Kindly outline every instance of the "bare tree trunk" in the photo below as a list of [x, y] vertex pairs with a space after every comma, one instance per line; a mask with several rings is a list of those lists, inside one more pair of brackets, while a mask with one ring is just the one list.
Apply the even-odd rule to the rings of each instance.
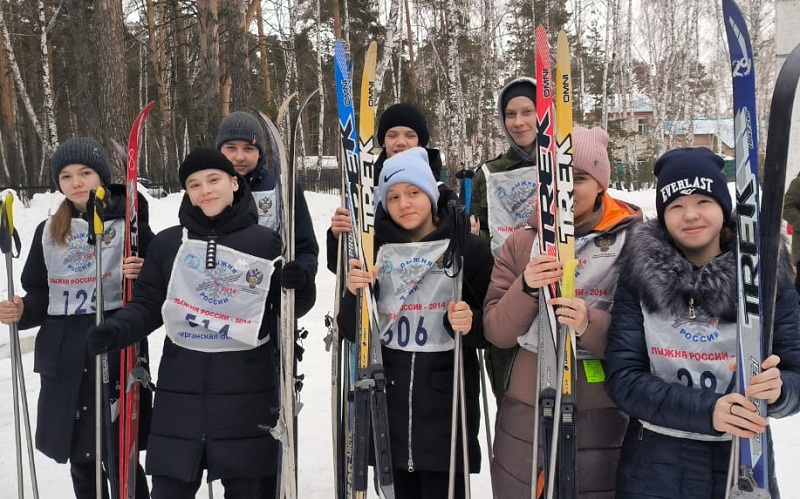
[[390, 0], [390, 9], [386, 29], [385, 39], [381, 55], [378, 61], [375, 74], [375, 107], [379, 105], [383, 82], [384, 75], [393, 55], [396, 41], [396, 34], [399, 15], [399, 9], [398, 0]]
[[[191, 71], [189, 65], [189, 52], [186, 21], [181, 14], [179, 0], [171, 0], [173, 29], [175, 34], [176, 54], [176, 65], [175, 69], [176, 81], [175, 95], [177, 106], [176, 120], [180, 119], [185, 125], [184, 132], [179, 131], [183, 128], [177, 127], [176, 139], [188, 136], [190, 143], [195, 143], [193, 139], [198, 136], [195, 123], [191, 81]], [[182, 146], [182, 140], [176, 140], [177, 158], [183, 157], [187, 151]], [[162, 97], [159, 93], [159, 102]]]
[[220, 119], [220, 96], [221, 87], [218, 27], [219, 21], [217, 0], [197, 0], [200, 49], [198, 74], [195, 81], [200, 82], [200, 91], [196, 101], [199, 121], [201, 125], [198, 136], [198, 143], [211, 143], [219, 125]]
[[414, 47], [414, 39], [411, 25], [409, 7], [409, 0], [404, 0], [405, 18], [407, 37], [407, 41], [409, 53], [409, 67], [410, 87], [412, 91], [412, 97], [414, 102], [418, 101], [416, 92], [417, 86], [416, 67]]
[[263, 78], [263, 89], [265, 102], [269, 105], [272, 101], [271, 77], [270, 77], [268, 61], [267, 39], [264, 33], [264, 27], [265, 21], [264, 19], [260, 1], [253, 2], [258, 6], [257, 11], [258, 20], [257, 25], [261, 66], [261, 74]]
[[464, 146], [466, 142], [466, 116], [461, 78], [461, 72], [460, 59], [458, 55], [458, 40], [460, 32], [458, 26], [455, 0], [446, 0], [443, 16], [444, 30], [447, 35], [447, 52], [448, 64], [446, 64], [448, 85], [448, 105], [446, 110], [447, 122], [447, 147], [448, 169], [452, 171], [457, 170], [468, 162], [472, 164], [472, 150], [468, 152]]
[[55, 116], [55, 107], [53, 95], [51, 72], [51, 60], [49, 47], [48, 24], [46, 17], [46, 4], [41, 0], [37, 2], [39, 17], [39, 25], [40, 33], [39, 40], [41, 53], [42, 77], [42, 90], [44, 117], [49, 134], [50, 144], [56, 144], [58, 141], [58, 134]]
[[126, 137], [129, 130], [129, 126], [132, 119], [130, 108], [128, 92], [128, 82], [123, 44], [125, 36], [125, 29], [122, 16], [122, 4], [117, 0], [98, 0], [98, 10], [95, 20], [98, 36], [98, 69], [99, 75], [98, 82], [100, 90], [99, 102], [102, 139], [101, 143], [108, 144], [110, 138]]
[[224, 44], [223, 60], [227, 72], [226, 81], [230, 84], [229, 92], [230, 100], [222, 102], [222, 115], [227, 115], [230, 109], [239, 110], [244, 108], [249, 104], [251, 95], [250, 68], [248, 52], [248, 34], [246, 20], [245, 3], [241, 0], [227, 0], [227, 37]]
[[[322, 166], [324, 130], [325, 98], [325, 93], [323, 83], [323, 70], [322, 51], [318, 49], [317, 56], [317, 82], [319, 93], [320, 106], [318, 116], [317, 159], [316, 170], [321, 173]], [[317, 13], [316, 38], [317, 46], [320, 47], [322, 42], [322, 35], [321, 30], [322, 22], [322, 0], [317, 0]]]

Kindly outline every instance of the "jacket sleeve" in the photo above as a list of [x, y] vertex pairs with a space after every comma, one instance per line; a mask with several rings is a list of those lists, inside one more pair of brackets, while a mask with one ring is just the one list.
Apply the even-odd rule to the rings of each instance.
[[784, 201], [783, 218], [796, 230], [800, 231], [800, 177], [796, 177], [791, 183], [785, 195]]
[[326, 230], [326, 247], [327, 263], [327, 267], [329, 271], [335, 274], [337, 269], [338, 250], [339, 240], [334, 236], [330, 227]]
[[773, 353], [779, 356], [781, 360], [779, 366], [781, 377], [783, 383], [781, 395], [776, 402], [768, 407], [768, 413], [770, 417], [780, 418], [792, 415], [800, 411], [800, 307], [797, 303], [800, 299], [793, 288], [785, 288], [779, 295], [776, 303], [773, 344]]
[[351, 342], [355, 342], [356, 334], [356, 296], [349, 292], [349, 290], [345, 289], [341, 298], [339, 312], [336, 319], [339, 329], [340, 335]]
[[495, 260], [484, 306], [484, 333], [488, 341], [499, 348], [509, 348], [517, 346], [517, 338], [528, 331], [538, 312], [538, 294], [532, 295], [525, 292], [522, 287], [522, 273], [530, 258], [531, 247], [523, 248], [519, 238], [515, 232], [503, 245]]
[[487, 186], [485, 173], [480, 166], [476, 171], [472, 183], [472, 195], [470, 205], [470, 214], [478, 217], [480, 224], [480, 235], [487, 245], [490, 244], [490, 235], [488, 227], [488, 215]]
[[311, 281], [314, 281], [318, 270], [318, 263], [319, 247], [314, 232], [314, 227], [302, 186], [298, 184], [295, 189], [295, 218], [296, 260], [307, 272]]
[[149, 206], [146, 202], [142, 202], [144, 197], [140, 192], [139, 195], [140, 200], [139, 203], [138, 223], [139, 251], [139, 256], [146, 258], [147, 250], [155, 235], [149, 224]]
[[686, 387], [675, 383], [669, 383], [651, 373], [649, 358], [645, 337], [643, 313], [638, 299], [620, 283], [616, 293], [606, 352], [606, 366], [607, 372], [606, 389], [612, 400], [631, 417], [669, 428], [711, 435], [720, 435], [713, 429], [712, 420], [713, 408], [720, 395], [712, 391]]
[[46, 317], [49, 304], [49, 285], [47, 269], [44, 259], [44, 252], [42, 240], [45, 222], [41, 222], [36, 228], [28, 255], [21, 276], [21, 285], [26, 294], [23, 298], [23, 314], [18, 324], [19, 329], [23, 330], [41, 325], [42, 321]]
[[112, 317], [104, 321], [104, 328], [117, 336], [116, 343], [121, 348], [131, 345], [143, 339], [163, 324], [161, 309], [165, 300], [175, 254], [164, 244], [165, 240], [157, 236], [153, 241], [148, 249], [148, 253], [135, 285], [132, 299]]

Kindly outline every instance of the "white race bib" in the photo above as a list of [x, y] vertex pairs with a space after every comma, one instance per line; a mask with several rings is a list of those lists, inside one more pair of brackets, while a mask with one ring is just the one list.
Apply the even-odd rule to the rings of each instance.
[[524, 167], [509, 171], [490, 174], [488, 167], [484, 164], [483, 169], [486, 180], [487, 190], [488, 223], [491, 239], [491, 249], [493, 256], [497, 256], [503, 243], [513, 232], [526, 225], [536, 206], [536, 186], [537, 172], [534, 167]]
[[[95, 246], [88, 244], [89, 225], [84, 219], [72, 218], [71, 223], [71, 233], [68, 237], [65, 245], [55, 243], [50, 234], [50, 219], [45, 223], [42, 241], [48, 276], [49, 295], [48, 314], [54, 316], [94, 314], [96, 310], [96, 273]], [[114, 310], [122, 307], [122, 265], [124, 246], [124, 221], [119, 218], [105, 222], [101, 245], [103, 270], [102, 275], [104, 310]]]
[[280, 219], [276, 205], [276, 193], [274, 189], [267, 191], [252, 192], [253, 197], [257, 208], [259, 225], [267, 227], [277, 231], [280, 229]]
[[206, 241], [185, 239], [176, 256], [162, 313], [167, 334], [175, 344], [188, 349], [207, 352], [251, 350], [269, 341], [269, 337], [258, 339], [275, 262], [240, 252], [218, 244], [216, 267], [212, 269], [205, 268]]
[[[382, 345], [392, 349], [416, 352], [437, 352], [453, 350], [454, 340], [443, 326], [443, 319], [447, 312], [449, 302], [453, 299], [453, 280], [446, 275], [442, 263], [442, 257], [449, 243], [446, 239], [438, 241], [382, 245], [375, 264], [379, 266], [378, 280], [380, 284], [380, 293], [378, 304], [379, 325]], [[461, 272], [457, 278], [461, 280]]]

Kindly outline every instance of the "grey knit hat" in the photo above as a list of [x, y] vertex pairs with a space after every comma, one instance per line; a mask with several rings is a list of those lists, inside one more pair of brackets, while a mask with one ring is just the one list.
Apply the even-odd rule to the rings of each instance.
[[56, 150], [51, 160], [51, 173], [54, 184], [60, 190], [58, 178], [61, 171], [67, 166], [71, 164], [80, 164], [85, 165], [96, 172], [105, 186], [109, 185], [112, 180], [112, 176], [105, 149], [94, 139], [86, 137], [70, 138], [61, 144]]
[[263, 158], [265, 151], [265, 139], [264, 132], [262, 127], [254, 115], [244, 111], [239, 111], [230, 114], [224, 118], [220, 124], [216, 140], [216, 148], [220, 150], [224, 143], [233, 140], [244, 140], [256, 146]]

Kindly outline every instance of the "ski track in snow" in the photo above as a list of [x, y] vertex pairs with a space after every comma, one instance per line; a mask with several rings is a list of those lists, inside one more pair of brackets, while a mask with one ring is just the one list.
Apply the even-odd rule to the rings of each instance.
[[[327, 333], [324, 323], [325, 314], [333, 311], [335, 276], [325, 268], [325, 234], [332, 214], [339, 201], [337, 196], [308, 192], [306, 196], [320, 247], [320, 263], [317, 278], [317, 301], [315, 307], [298, 322], [310, 332], [304, 343], [306, 350], [298, 371], [306, 376], [301, 396], [303, 407], [299, 417], [299, 469], [298, 494], [300, 498], [325, 499], [333, 497], [333, 476], [330, 407], [330, 353], [325, 351], [322, 339]], [[11, 380], [11, 365], [8, 356], [8, 329], [0, 326], [0, 458], [0, 499], [17, 497], [16, 462]], [[800, 477], [792, 458], [800, 449], [800, 415], [780, 420], [771, 420], [774, 435], [778, 477], [783, 497], [800, 497]], [[63, 197], [59, 194], [36, 194], [27, 209], [16, 200], [14, 206], [14, 221], [22, 241], [22, 256], [13, 263], [15, 292], [20, 293], [19, 279], [36, 225], [55, 209]], [[36, 451], [35, 457], [40, 497], [47, 499], [73, 496], [68, 464], [63, 466]], [[150, 204], [150, 223], [155, 233], [176, 224], [181, 195], [174, 194], [162, 199], [154, 199], [145, 194]], [[33, 354], [28, 347], [23, 358], [27, 396], [34, 433], [40, 377], [33, 372]], [[491, 498], [489, 470], [482, 424], [480, 439], [483, 457], [481, 474], [471, 476], [472, 497]], [[655, 216], [655, 192], [651, 190], [635, 192], [612, 191], [612, 195], [640, 206], [647, 217]], [[150, 335], [151, 370], [156, 381], [165, 331], [161, 328]], [[31, 496], [26, 451], [24, 450], [26, 496]], [[23, 344], [32, 342], [34, 330], [20, 331]], [[5, 277], [0, 284], [0, 296], [7, 297], [8, 287]], [[218, 481], [213, 484], [216, 497], [223, 497], [223, 489]], [[205, 483], [197, 494], [197, 498], [208, 498]], [[492, 429], [494, 422], [494, 399], [490, 403]], [[373, 489], [369, 497], [377, 497]]]

